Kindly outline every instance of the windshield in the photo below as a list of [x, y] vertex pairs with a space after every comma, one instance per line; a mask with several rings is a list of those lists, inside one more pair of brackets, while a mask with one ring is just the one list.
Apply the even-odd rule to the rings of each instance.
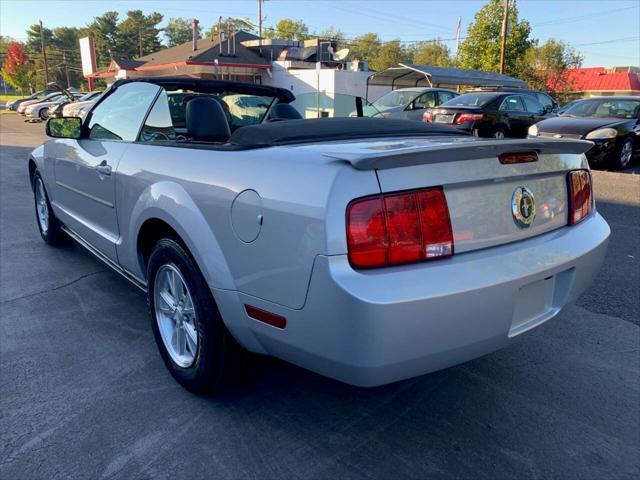
[[78, 101], [85, 101], [89, 100], [95, 96], [99, 94], [99, 92], [90, 92], [83, 95], [78, 98]]
[[640, 111], [640, 100], [616, 99], [596, 99], [594, 100], [588, 100], [580, 101], [572, 105], [563, 112], [561, 116], [584, 117], [607, 118], [632, 119], [636, 118]]
[[360, 97], [344, 94], [320, 92], [321, 93], [311, 92], [305, 94], [297, 95], [296, 99], [289, 104], [296, 109], [304, 119], [322, 118], [329, 117], [358, 117], [358, 103], [362, 110], [362, 116], [376, 116], [380, 114], [379, 110]]
[[373, 106], [380, 110], [398, 107], [405, 107], [421, 92], [417, 91], [395, 90], [386, 94], [374, 102], [373, 101]]
[[446, 102], [441, 105], [442, 107], [446, 107], [450, 106], [455, 107], [482, 107], [486, 105], [495, 99], [498, 96], [484, 93], [468, 93], [456, 97]]

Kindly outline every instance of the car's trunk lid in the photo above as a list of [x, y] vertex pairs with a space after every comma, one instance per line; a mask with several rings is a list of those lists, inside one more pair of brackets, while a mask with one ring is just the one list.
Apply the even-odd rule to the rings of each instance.
[[[379, 145], [361, 148], [359, 152], [344, 152], [328, 155], [346, 160], [359, 169], [375, 169], [382, 193], [439, 186], [444, 188], [453, 230], [456, 253], [494, 246], [535, 236], [565, 226], [568, 218], [568, 202], [566, 177], [569, 170], [588, 167], [583, 152], [590, 148], [591, 142], [552, 140], [479, 140], [468, 137], [451, 137], [443, 139], [417, 140], [413, 139]], [[514, 193], [523, 187], [530, 191], [535, 199], [536, 215], [528, 227], [517, 223], [512, 208]], [[500, 154], [515, 153], [536, 153], [538, 161], [527, 163], [502, 164], [499, 160]]]

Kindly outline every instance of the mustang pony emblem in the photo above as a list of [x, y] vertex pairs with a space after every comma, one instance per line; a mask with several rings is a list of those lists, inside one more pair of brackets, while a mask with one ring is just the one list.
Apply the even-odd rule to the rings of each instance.
[[527, 187], [517, 187], [512, 196], [512, 213], [515, 223], [521, 228], [528, 228], [532, 223], [536, 215], [536, 204], [534, 195]]

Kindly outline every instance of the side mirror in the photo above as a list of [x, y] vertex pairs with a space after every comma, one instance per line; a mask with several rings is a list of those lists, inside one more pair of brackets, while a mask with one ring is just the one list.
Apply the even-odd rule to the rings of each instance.
[[82, 121], [79, 117], [52, 117], [47, 121], [46, 128], [46, 135], [53, 138], [63, 138], [78, 139], [81, 137]]

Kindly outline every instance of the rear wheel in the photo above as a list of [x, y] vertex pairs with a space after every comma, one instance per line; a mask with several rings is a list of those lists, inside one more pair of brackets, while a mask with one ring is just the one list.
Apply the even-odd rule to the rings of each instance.
[[625, 139], [620, 150], [617, 160], [617, 163], [616, 167], [620, 169], [625, 169], [630, 166], [632, 160], [633, 152], [633, 143], [631, 139]]
[[497, 128], [494, 132], [492, 136], [493, 138], [498, 139], [504, 139], [506, 138], [506, 134], [504, 130], [501, 128]]
[[165, 364], [174, 378], [187, 389], [196, 393], [204, 393], [221, 388], [231, 380], [241, 363], [241, 349], [226, 329], [208, 286], [205, 280], [192, 259], [181, 244], [172, 239], [163, 239], [158, 242], [152, 251], [148, 265], [148, 299], [155, 339]]
[[38, 171], [35, 171], [33, 178], [33, 187], [36, 218], [39, 231], [42, 238], [47, 244], [54, 246], [58, 245], [64, 242], [65, 238], [64, 232], [62, 231], [60, 222], [56, 217], [51, 207], [43, 181]]

